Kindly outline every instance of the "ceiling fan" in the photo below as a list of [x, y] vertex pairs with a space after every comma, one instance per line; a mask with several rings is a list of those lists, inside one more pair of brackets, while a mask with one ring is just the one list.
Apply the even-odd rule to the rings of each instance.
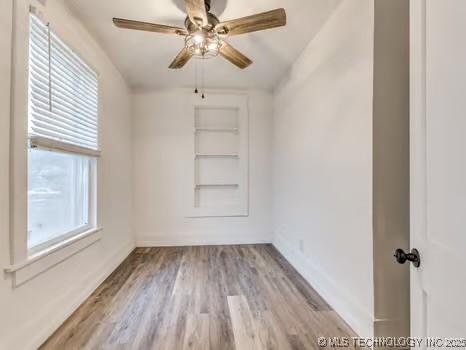
[[286, 12], [283, 8], [237, 19], [221, 22], [214, 14], [210, 13], [211, 4], [211, 0], [185, 0], [188, 15], [185, 21], [185, 28], [136, 21], [117, 18], [113, 18], [113, 22], [117, 27], [121, 28], [154, 32], [179, 35], [185, 37], [185, 46], [170, 65], [169, 69], [181, 69], [192, 57], [203, 58], [212, 58], [220, 55], [238, 67], [244, 69], [253, 63], [251, 60], [229, 44], [224, 40], [230, 36], [238, 35], [284, 26], [286, 25]]

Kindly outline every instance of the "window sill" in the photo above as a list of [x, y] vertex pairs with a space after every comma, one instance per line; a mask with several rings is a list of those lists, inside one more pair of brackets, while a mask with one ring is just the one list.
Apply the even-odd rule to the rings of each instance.
[[29, 256], [27, 260], [14, 265], [9, 266], [5, 269], [6, 275], [12, 275], [13, 287], [17, 287], [31, 280], [40, 274], [46, 271], [100, 240], [102, 237], [102, 228], [94, 228], [63, 241], [44, 250], [33, 255]]

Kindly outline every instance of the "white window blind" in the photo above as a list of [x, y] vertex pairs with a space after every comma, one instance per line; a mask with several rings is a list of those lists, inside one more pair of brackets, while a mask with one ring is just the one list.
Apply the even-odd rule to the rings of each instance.
[[73, 152], [90, 150], [89, 154], [95, 155], [99, 148], [98, 139], [98, 89], [97, 74], [77, 55], [61, 41], [55, 33], [35, 15], [30, 14], [29, 75], [29, 132], [30, 138], [51, 148], [55, 145], [62, 150], [68, 145]]

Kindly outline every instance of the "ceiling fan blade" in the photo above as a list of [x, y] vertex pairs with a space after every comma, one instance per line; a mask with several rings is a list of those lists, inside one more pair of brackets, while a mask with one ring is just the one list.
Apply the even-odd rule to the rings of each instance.
[[183, 36], [188, 34], [186, 29], [178, 27], [149, 23], [117, 18], [113, 18], [113, 22], [116, 26], [120, 28], [137, 30], [154, 32], [168, 34], [174, 34]]
[[219, 51], [220, 55], [233, 64], [242, 69], [246, 68], [253, 63], [251, 60], [226, 42], [223, 42], [221, 46]]
[[179, 69], [185, 66], [185, 65], [192, 57], [192, 53], [185, 47], [176, 57], [169, 67], [171, 69]]
[[286, 13], [284, 8], [278, 9], [258, 14], [237, 19], [219, 23], [216, 28], [219, 34], [236, 35], [254, 32], [278, 27], [285, 26], [287, 21]]
[[204, 0], [185, 0], [188, 16], [190, 18], [191, 22], [201, 27], [206, 26], [208, 23], [208, 19], [207, 12]]

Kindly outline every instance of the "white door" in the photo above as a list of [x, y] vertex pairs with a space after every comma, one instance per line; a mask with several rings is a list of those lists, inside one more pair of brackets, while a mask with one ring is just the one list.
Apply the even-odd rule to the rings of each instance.
[[[411, 319], [412, 335], [422, 337], [453, 337], [466, 338], [466, 0], [411, 0], [411, 246], [419, 250], [421, 257], [420, 269], [411, 266]], [[442, 347], [454, 347], [462, 344], [448, 341]]]

